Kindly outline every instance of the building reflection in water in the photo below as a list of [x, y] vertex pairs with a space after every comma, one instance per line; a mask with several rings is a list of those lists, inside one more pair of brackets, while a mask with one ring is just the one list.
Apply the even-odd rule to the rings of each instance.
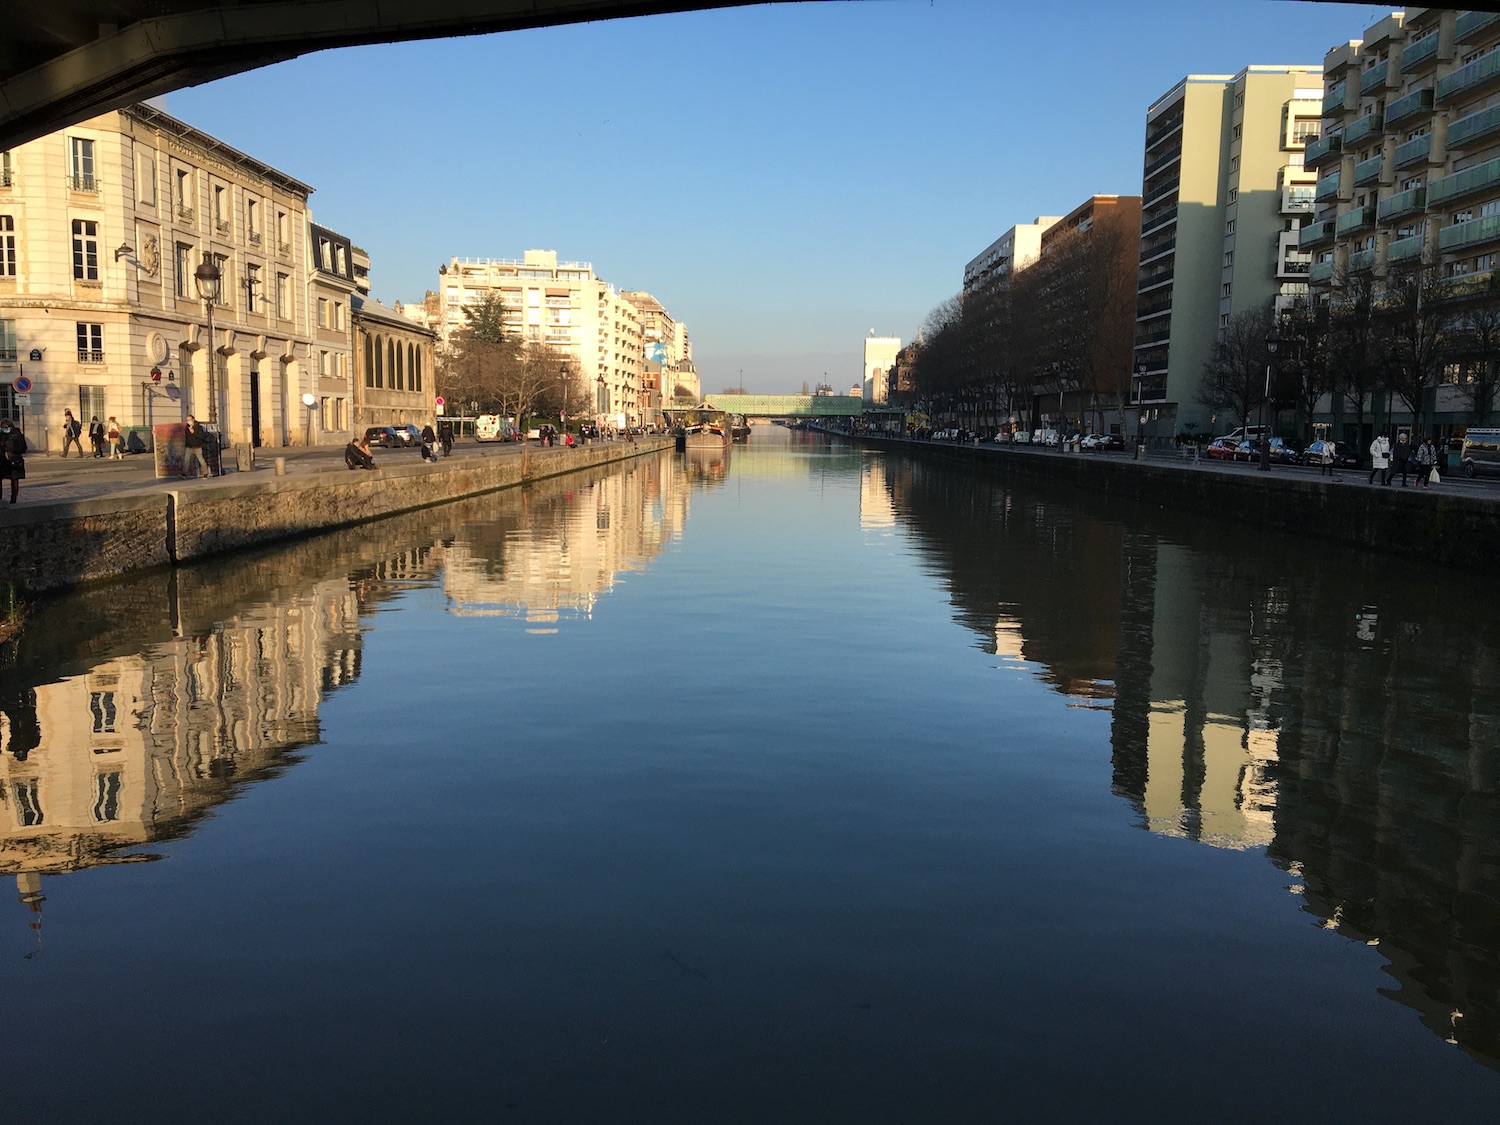
[[956, 613], [988, 651], [1021, 663], [1064, 694], [1112, 701], [1112, 784], [1145, 830], [1223, 848], [1260, 849], [1290, 874], [1288, 898], [1330, 934], [1369, 946], [1393, 981], [1389, 995], [1414, 1009], [1429, 1028], [1491, 1068], [1500, 1069], [1500, 694], [1500, 614], [1469, 574], [1430, 571], [1370, 554], [1276, 537], [1224, 536], [1223, 529], [1071, 492], [1056, 492], [895, 458], [868, 468], [861, 501], [879, 523], [888, 504], [949, 590]]
[[637, 570], [680, 534], [687, 515], [688, 474], [665, 457], [645, 457], [624, 470], [566, 479], [336, 532], [281, 549], [89, 590], [42, 604], [23, 639], [24, 660], [0, 671], [0, 874], [16, 877], [18, 897], [40, 939], [45, 877], [103, 864], [150, 860], [139, 847], [185, 834], [247, 783], [272, 777], [320, 736], [318, 712], [324, 697], [360, 677], [363, 623], [406, 590], [444, 584], [454, 612], [516, 612], [531, 621], [589, 609], [621, 573]]

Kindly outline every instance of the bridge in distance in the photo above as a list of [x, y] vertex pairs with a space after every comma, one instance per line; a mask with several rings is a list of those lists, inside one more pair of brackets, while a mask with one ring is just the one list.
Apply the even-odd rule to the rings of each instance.
[[[330, 48], [498, 32], [632, 16], [744, 6], [765, 0], [5, 0], [0, 35], [0, 150], [23, 143], [100, 113], [168, 92]], [[1468, 0], [1468, 8], [1500, 11], [1500, 0]]]

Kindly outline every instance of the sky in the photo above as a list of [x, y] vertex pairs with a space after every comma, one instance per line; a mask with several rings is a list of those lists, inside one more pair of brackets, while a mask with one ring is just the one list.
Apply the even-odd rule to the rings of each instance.
[[1389, 13], [1389, 7], [1272, 0], [835, 0], [677, 14], [483, 36], [328, 51], [168, 95], [167, 112], [315, 187], [311, 214], [371, 252], [373, 296], [387, 303], [420, 301], [450, 257], [519, 258], [526, 249], [556, 250], [561, 260], [584, 260], [616, 288], [649, 290], [689, 330], [704, 389], [778, 393], [826, 382], [843, 391], [861, 378], [863, 338], [871, 332], [911, 340], [929, 310], [959, 290], [964, 265], [1015, 223], [1067, 212], [1093, 194], [1139, 194], [1146, 108], [1187, 74], [1233, 74], [1249, 64], [1312, 64]]

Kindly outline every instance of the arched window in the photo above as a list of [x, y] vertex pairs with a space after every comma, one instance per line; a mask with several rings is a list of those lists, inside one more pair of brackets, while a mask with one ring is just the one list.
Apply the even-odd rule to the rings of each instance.
[[419, 393], [422, 389], [423, 363], [422, 364], [423, 352], [421, 347], [416, 347], [414, 356], [415, 388]]
[[373, 349], [371, 337], [366, 333], [364, 337], [364, 381], [366, 387], [372, 387], [376, 385], [374, 380]]
[[400, 340], [396, 340], [395, 345], [395, 359], [396, 385], [397, 389], [405, 390], [405, 378], [404, 349]]
[[393, 340], [387, 340], [387, 368], [389, 376], [391, 389], [401, 389], [397, 370], [395, 344]]
[[384, 366], [383, 362], [384, 356], [383, 341], [381, 337], [376, 336], [374, 342], [374, 387], [379, 388], [384, 388]]

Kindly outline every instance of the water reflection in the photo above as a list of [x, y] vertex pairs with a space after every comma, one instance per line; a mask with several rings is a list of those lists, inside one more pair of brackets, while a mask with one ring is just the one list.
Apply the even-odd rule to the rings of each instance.
[[0, 874], [16, 877], [18, 894], [40, 939], [44, 878], [102, 864], [150, 860], [139, 847], [181, 836], [247, 784], [273, 777], [320, 739], [319, 706], [333, 692], [360, 678], [364, 631], [374, 614], [408, 591], [442, 585], [456, 614], [495, 612], [554, 622], [560, 612], [587, 611], [622, 574], [640, 569], [680, 533], [687, 517], [689, 471], [666, 457], [647, 457], [613, 472], [604, 470], [319, 537], [293, 546], [110, 585], [41, 604], [0, 677]]
[[1342, 548], [1273, 536], [1245, 535], [1076, 493], [1024, 487], [893, 457], [867, 465], [861, 505], [881, 522], [887, 508], [916, 535], [928, 565], [947, 583], [957, 614], [989, 652], [1026, 665], [1058, 691], [1087, 700], [1112, 699], [1113, 787], [1147, 831], [1229, 849], [1262, 849], [1291, 874], [1289, 899], [1330, 933], [1377, 948], [1394, 983], [1389, 995], [1418, 1011], [1429, 1029], [1500, 1070], [1500, 702], [1493, 689], [1500, 666], [1500, 620], [1474, 579]]

